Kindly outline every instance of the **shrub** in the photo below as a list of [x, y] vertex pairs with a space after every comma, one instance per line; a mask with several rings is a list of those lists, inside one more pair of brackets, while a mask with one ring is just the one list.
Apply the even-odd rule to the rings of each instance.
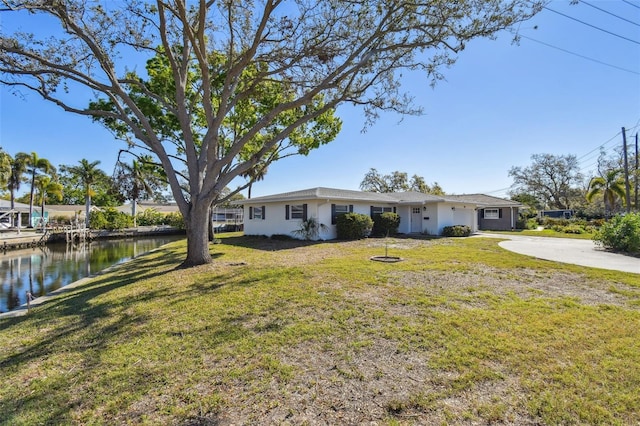
[[164, 220], [164, 224], [171, 226], [177, 229], [185, 229], [185, 224], [182, 216], [181, 213], [177, 212], [173, 212], [165, 215]]
[[120, 212], [113, 208], [104, 208], [99, 211], [92, 211], [90, 214], [90, 219], [89, 224], [91, 229], [103, 229], [112, 230], [121, 229], [133, 226], [133, 217], [125, 213]]
[[598, 244], [604, 247], [619, 251], [630, 253], [640, 253], [640, 213], [632, 213], [630, 214], [614, 216], [611, 220], [605, 223], [595, 235], [593, 239]]
[[453, 226], [447, 226], [443, 228], [442, 235], [446, 237], [468, 237], [471, 233], [471, 227], [464, 225], [455, 225]]
[[587, 232], [585, 228], [583, 226], [575, 224], [576, 225], [570, 225], [563, 227], [561, 231], [558, 231], [568, 234], [582, 234], [586, 232]]
[[317, 239], [321, 231], [327, 227], [318, 221], [315, 217], [309, 217], [308, 219], [301, 222], [300, 226], [297, 230], [293, 231], [293, 234], [302, 239], [307, 240], [313, 240]]
[[398, 228], [400, 224], [400, 216], [396, 213], [389, 212], [385, 212], [374, 216], [373, 223], [372, 234], [379, 236], [384, 236], [393, 235], [398, 232]]
[[90, 212], [89, 221], [89, 227], [92, 229], [107, 229], [108, 223], [106, 216], [104, 212], [95, 210]]
[[566, 226], [570, 223], [569, 219], [546, 217], [546, 216], [542, 218], [542, 225], [546, 228], [551, 229], [555, 226]]
[[153, 209], [149, 208], [140, 213], [136, 214], [137, 225], [142, 226], [150, 226], [161, 225], [165, 223], [165, 215]]
[[71, 224], [71, 218], [64, 216], [60, 215], [56, 215], [51, 218], [51, 223], [59, 225], [67, 225]]
[[356, 213], [347, 213], [338, 216], [336, 221], [337, 229], [337, 235], [338, 239], [352, 240], [364, 238], [364, 237], [368, 236], [372, 229], [373, 225], [373, 220], [367, 215]]

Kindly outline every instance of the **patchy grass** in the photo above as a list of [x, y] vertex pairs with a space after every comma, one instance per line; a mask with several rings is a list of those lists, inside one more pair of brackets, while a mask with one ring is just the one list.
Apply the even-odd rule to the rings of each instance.
[[[212, 245], [213, 264], [185, 270], [176, 269], [185, 253], [184, 241], [132, 261], [35, 309], [26, 317], [0, 319], [0, 375], [0, 419], [7, 425], [48, 424], [352, 424], [375, 422], [379, 424], [637, 424], [640, 420], [640, 279], [638, 275], [578, 267], [535, 259], [502, 250], [495, 239], [373, 239], [354, 242], [315, 243], [243, 237], [236, 234], [221, 236], [221, 244]], [[385, 252], [406, 259], [402, 263], [388, 264], [367, 260]]]

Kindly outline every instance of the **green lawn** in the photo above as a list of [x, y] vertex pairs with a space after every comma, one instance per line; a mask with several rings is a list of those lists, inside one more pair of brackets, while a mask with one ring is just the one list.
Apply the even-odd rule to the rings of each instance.
[[[306, 243], [227, 235], [211, 248], [214, 264], [185, 270], [175, 269], [185, 255], [185, 242], [178, 242], [114, 269], [18, 318], [0, 318], [0, 423], [8, 425], [61, 424], [147, 424], [151, 425], [250, 424], [485, 424], [499, 422], [515, 424], [639, 424], [640, 414], [640, 276], [536, 260], [500, 249], [495, 238], [433, 239], [372, 239], [353, 242]], [[405, 259], [393, 264], [372, 261], [368, 258], [386, 253]]]

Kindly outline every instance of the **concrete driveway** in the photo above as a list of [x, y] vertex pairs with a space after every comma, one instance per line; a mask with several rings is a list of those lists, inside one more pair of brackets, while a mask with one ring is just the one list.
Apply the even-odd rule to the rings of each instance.
[[478, 233], [477, 236], [509, 239], [498, 244], [506, 250], [542, 259], [590, 267], [620, 271], [640, 274], [640, 258], [613, 253], [598, 248], [593, 241], [577, 239], [540, 237], [484, 233]]

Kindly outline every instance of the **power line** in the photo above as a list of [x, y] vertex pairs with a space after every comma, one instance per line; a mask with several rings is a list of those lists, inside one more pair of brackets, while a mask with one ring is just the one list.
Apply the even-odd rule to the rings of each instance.
[[604, 29], [588, 23], [555, 10], [545, 6], [544, 9], [548, 10], [555, 13], [590, 27], [606, 33], [611, 35], [628, 41], [636, 44], [640, 45], [640, 42], [623, 36]]
[[599, 7], [587, 2], [583, 0], [579, 0], [581, 1], [581, 3], [585, 4], [602, 12], [615, 17], [619, 19], [629, 23], [640, 27], [640, 24], [615, 14]]
[[579, 162], [582, 158], [583, 159], [592, 153], [610, 143], [616, 139], [622, 132], [620, 130], [619, 132], [615, 134], [615, 135], [605, 142], [601, 144], [592, 150], [578, 158], [577, 159]]
[[632, 6], [640, 9], [640, 6], [633, 3], [627, 0], [622, 0], [623, 2], [628, 4]]
[[640, 75], [640, 72], [624, 68], [611, 64], [589, 57], [579, 54], [545, 42], [540, 41], [524, 35], [518, 34], [517, 36], [546, 46], [581, 58], [613, 68], [630, 73], [637, 75]]

